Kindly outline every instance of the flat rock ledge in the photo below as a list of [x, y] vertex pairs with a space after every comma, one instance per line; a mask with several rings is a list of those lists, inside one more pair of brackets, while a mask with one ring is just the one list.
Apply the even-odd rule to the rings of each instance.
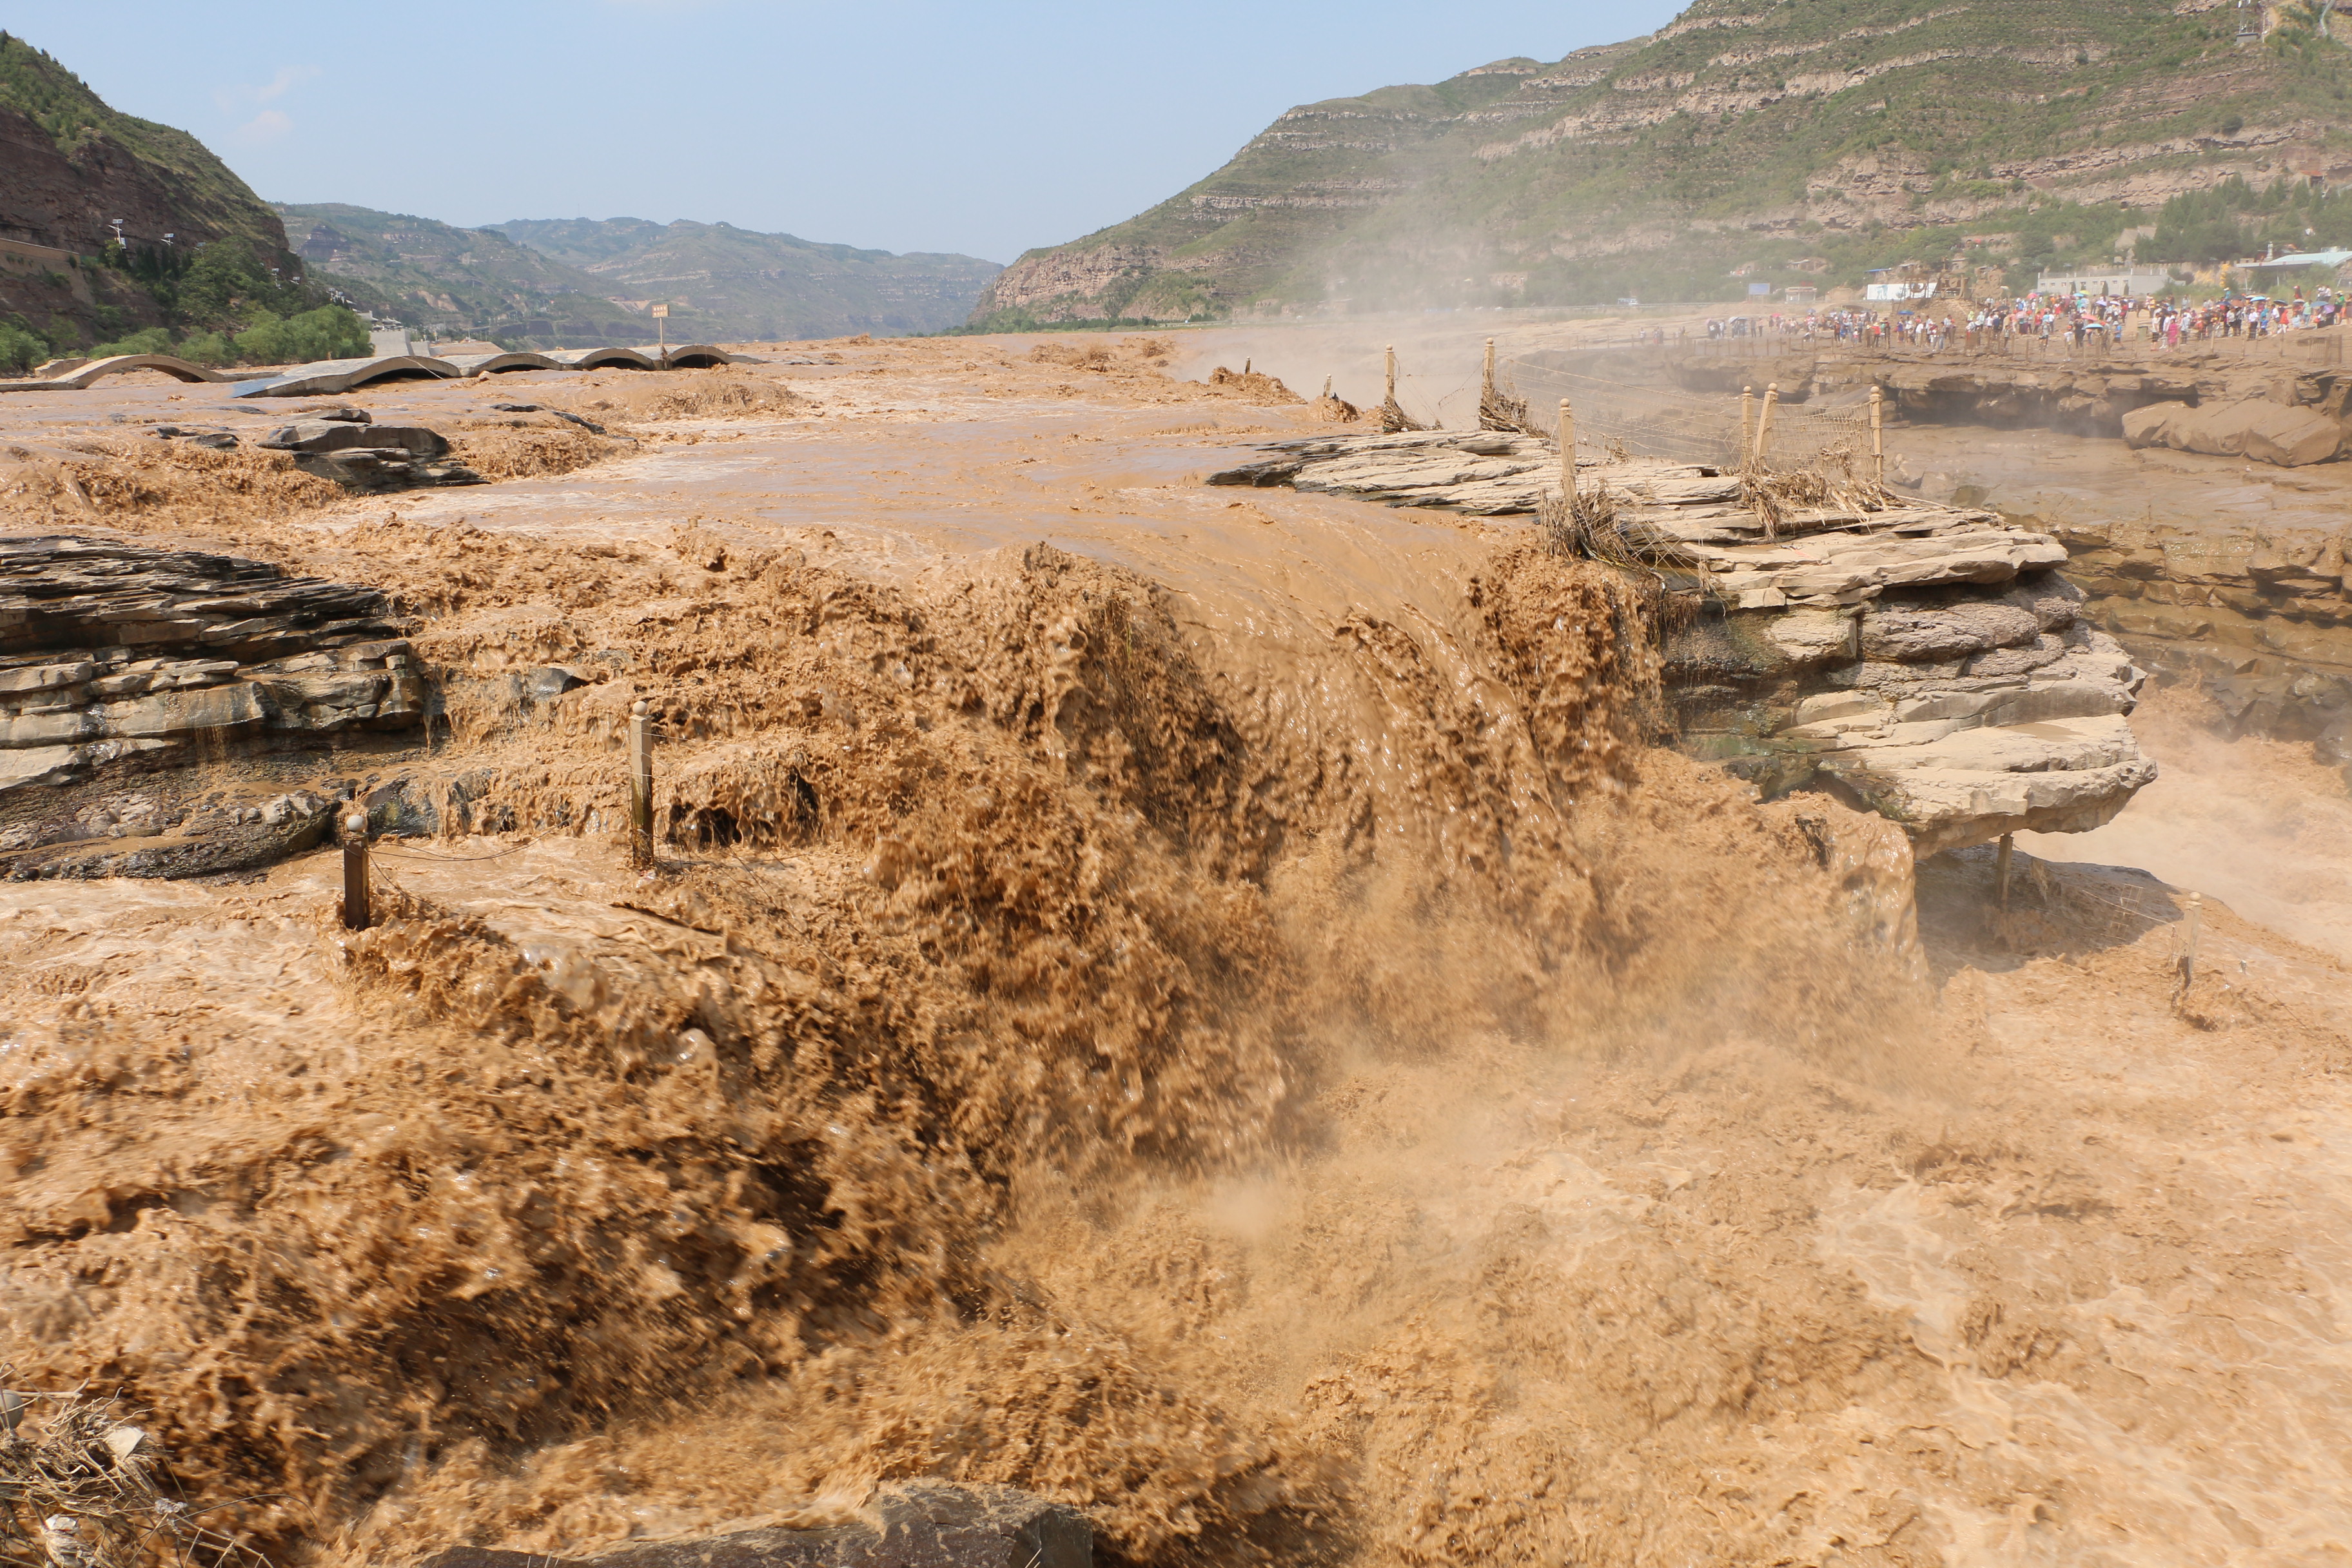
[[885, 1488], [870, 1500], [856, 1523], [817, 1530], [758, 1529], [717, 1535], [627, 1543], [584, 1560], [472, 1547], [449, 1548], [424, 1560], [418, 1568], [1090, 1568], [1091, 1528], [1083, 1513], [1006, 1487], [908, 1484]]
[[1557, 445], [1537, 437], [1496, 431], [1418, 431], [1390, 434], [1318, 437], [1271, 444], [1261, 448], [1272, 457], [1209, 476], [1209, 485], [1291, 489], [1339, 495], [1391, 506], [1432, 506], [1483, 516], [1535, 511], [1546, 496], [1559, 493]]
[[[129, 760], [162, 766], [278, 741], [292, 743], [341, 731], [400, 731], [423, 723], [428, 686], [380, 590], [289, 575], [268, 563], [80, 536], [0, 537], [0, 809], [10, 820], [0, 831], [0, 855], [14, 856], [56, 836], [31, 822], [31, 809], [8, 809], [45, 788], [79, 784], [106, 764]], [[315, 837], [325, 803], [289, 796], [218, 825], [245, 844], [231, 858], [276, 858]], [[163, 825], [103, 824], [111, 837], [162, 834]]]
[[[1718, 762], [1775, 795], [1801, 787], [1828, 788], [1904, 826], [1922, 856], [2021, 831], [2084, 831], [2107, 822], [2157, 773], [2126, 721], [2146, 677], [2117, 642], [2082, 616], [2083, 594], [2056, 572], [2068, 554], [2059, 541], [1979, 510], [1863, 494], [1806, 505], [1759, 498], [1742, 476], [1705, 466], [1579, 458], [1578, 486], [1608, 541], [1604, 554], [1628, 569], [1650, 571], [1688, 613], [1668, 616], [1664, 674], [1685, 752]], [[1211, 476], [1210, 484], [1287, 485], [1376, 501], [1494, 516], [1533, 512], [1559, 496], [1558, 447], [1540, 439], [1494, 432], [1414, 432], [1399, 435], [1318, 437], [1267, 446], [1268, 458]]]

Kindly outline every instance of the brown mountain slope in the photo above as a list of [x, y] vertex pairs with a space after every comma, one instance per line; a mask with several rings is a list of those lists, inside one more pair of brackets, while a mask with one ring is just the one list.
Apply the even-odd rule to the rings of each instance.
[[2055, 8], [2017, 0], [1700, 0], [1657, 34], [1543, 62], [1506, 59], [1432, 86], [1397, 87], [1291, 110], [1215, 174], [1127, 223], [1021, 258], [993, 284], [975, 321], [1220, 314], [1253, 310], [1579, 302], [1621, 295], [1702, 300], [1746, 291], [1730, 268], [1764, 281], [1857, 281], [1866, 268], [1964, 246], [2022, 268], [2106, 258], [2169, 196], [2242, 174], [2258, 184], [2333, 171], [2352, 179], [2351, 55], [2316, 8], [2090, 0]]
[[263, 263], [285, 265], [286, 236], [278, 216], [195, 138], [176, 129], [119, 113], [49, 56], [0, 32], [0, 235], [88, 255], [114, 235], [111, 219], [122, 218], [125, 240], [152, 246], [169, 233], [181, 247], [233, 238], [253, 247]]

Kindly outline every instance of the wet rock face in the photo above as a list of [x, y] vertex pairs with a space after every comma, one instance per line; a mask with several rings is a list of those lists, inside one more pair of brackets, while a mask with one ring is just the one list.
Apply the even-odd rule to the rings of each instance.
[[1645, 566], [1680, 607], [1667, 616], [1665, 677], [1686, 752], [1717, 761], [1772, 794], [1826, 786], [1905, 826], [1920, 854], [1989, 840], [2012, 831], [2084, 831], [2109, 820], [2156, 774], [2125, 723], [2144, 676], [2112, 637], [2080, 620], [2081, 593], [2054, 574], [2067, 554], [2058, 539], [1980, 509], [1906, 501], [1851, 480], [1750, 475], [1641, 459], [1578, 459], [1579, 514], [1560, 510], [1557, 446], [1505, 432], [1311, 437], [1263, 447], [1268, 458], [1211, 476], [1210, 484], [1290, 487], [1491, 515], [1539, 510], [1564, 549]]
[[2315, 530], [2179, 529], [2158, 524], [2066, 525], [2056, 531], [2072, 555], [2071, 572], [2091, 596], [2085, 614], [2115, 637], [2162, 682], [2194, 685], [2212, 699], [2226, 733], [2315, 741], [2352, 717], [2352, 599], [2347, 593], [2344, 534]]
[[868, 1503], [857, 1523], [820, 1530], [761, 1529], [719, 1535], [626, 1544], [590, 1559], [568, 1561], [545, 1554], [459, 1547], [428, 1557], [419, 1568], [1086, 1568], [1092, 1562], [1091, 1529], [1084, 1514], [1013, 1489], [993, 1486], [903, 1485], [886, 1488]]
[[2113, 638], [2080, 618], [2081, 592], [2048, 570], [2000, 587], [1963, 583], [1888, 595], [1843, 609], [1706, 613], [1668, 637], [1666, 672], [1687, 751], [1716, 759], [1772, 793], [1828, 786], [1905, 826], [1920, 854], [1988, 840], [2008, 831], [2082, 831], [2110, 819], [2157, 771], [2139, 752], [2126, 721], [2145, 676]]
[[367, 419], [352, 420], [332, 410], [330, 415], [279, 427], [257, 443], [262, 448], [290, 453], [299, 468], [357, 489], [371, 491], [483, 483], [480, 476], [460, 463], [446, 460], [451, 448], [447, 438], [425, 426], [380, 425]]
[[106, 763], [134, 757], [166, 763], [200, 740], [212, 750], [268, 738], [413, 728], [423, 721], [428, 694], [424, 676], [378, 590], [292, 576], [265, 563], [61, 535], [0, 540], [0, 800], [16, 790], [76, 783]]
[[2163, 403], [2137, 409], [2123, 417], [2121, 434], [2133, 447], [2166, 447], [2178, 450], [2212, 455], [2242, 456], [2284, 468], [2327, 461], [2337, 455], [2345, 432], [2339, 421], [2316, 408], [2290, 406], [2268, 400], [2242, 400], [2194, 406], [2182, 403]]
[[268, 563], [71, 536], [0, 537], [0, 658], [16, 667], [29, 650], [120, 645], [160, 653], [173, 651], [243, 659], [269, 658], [321, 646], [321, 640], [390, 634], [383, 594], [372, 588], [289, 576]]
[[162, 879], [197, 877], [264, 866], [311, 848], [328, 836], [341, 795], [306, 788], [230, 803], [222, 793], [190, 802], [162, 789], [130, 789], [93, 798], [49, 820], [19, 823], [0, 830], [0, 876], [13, 880], [78, 879], [119, 876]]

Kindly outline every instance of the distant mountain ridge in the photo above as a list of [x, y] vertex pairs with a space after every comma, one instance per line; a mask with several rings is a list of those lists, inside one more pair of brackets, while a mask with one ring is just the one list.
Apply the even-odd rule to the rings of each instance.
[[1745, 293], [1748, 283], [1859, 282], [1865, 268], [1966, 247], [2020, 269], [2105, 259], [2169, 196], [2243, 177], [2352, 181], [2351, 26], [2315, 0], [2239, 7], [2223, 0], [2077, 0], [2059, 7], [2022, 0], [1698, 0], [1660, 32], [1553, 60], [1504, 59], [1430, 86], [1398, 87], [1291, 109], [1213, 174], [1126, 223], [1022, 257], [992, 284], [974, 323], [1297, 310], [1597, 302], [1619, 296], [1701, 300]]
[[616, 299], [672, 305], [672, 331], [748, 339], [793, 339], [867, 332], [894, 335], [936, 331], [961, 323], [1001, 268], [969, 256], [925, 253], [900, 255], [740, 228], [730, 224], [679, 221], [666, 225], [624, 217], [603, 220], [514, 220], [493, 226], [509, 237], [600, 280], [600, 288]]
[[[83, 342], [165, 321], [172, 286], [200, 246], [227, 241], [248, 253], [265, 288], [304, 274], [383, 317], [528, 344], [651, 341], [661, 333], [647, 307], [667, 303], [669, 338], [733, 341], [923, 332], [961, 324], [1000, 268], [967, 256], [889, 253], [710, 224], [622, 218], [524, 221], [476, 229], [346, 204], [268, 204], [192, 134], [114, 110], [54, 58], [0, 32], [0, 237], [21, 247], [0, 273], [0, 328], [37, 333], [52, 343]], [[149, 287], [141, 287], [122, 267], [90, 268], [67, 258], [97, 257], [114, 238], [116, 218]]]
[[278, 205], [295, 247], [318, 277], [331, 281], [365, 309], [411, 324], [552, 343], [589, 338], [631, 341], [651, 336], [650, 321], [605, 297], [602, 281], [519, 244], [494, 229], [467, 229], [414, 216], [331, 203]]
[[687, 220], [666, 225], [635, 218], [521, 220], [475, 229], [342, 204], [278, 204], [296, 248], [316, 273], [371, 309], [422, 327], [446, 327], [525, 344], [651, 339], [659, 333], [647, 308], [657, 301], [671, 306], [666, 331], [671, 340], [751, 341], [930, 331], [961, 323], [999, 268], [969, 257], [895, 254]]

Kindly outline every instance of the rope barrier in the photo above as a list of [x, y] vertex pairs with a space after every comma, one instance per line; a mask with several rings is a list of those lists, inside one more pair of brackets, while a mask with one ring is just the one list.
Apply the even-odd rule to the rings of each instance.
[[[1569, 397], [1574, 402], [1580, 425], [1603, 442], [1614, 440], [1631, 454], [1666, 460], [1723, 466], [1739, 462], [1733, 395], [1699, 393], [1674, 385], [1631, 382], [1546, 365], [1514, 355], [1497, 366], [1509, 368], [1513, 386], [1520, 396]], [[1783, 461], [1810, 459], [1833, 446], [1847, 445], [1858, 458], [1867, 456], [1867, 416], [1833, 414], [1784, 402], [1775, 407], [1771, 457]]]
[[444, 856], [423, 852], [387, 848], [380, 839], [372, 847], [372, 854], [399, 858], [449, 864], [470, 864], [503, 858], [536, 847], [535, 843], [528, 843], [480, 856], [460, 857]]

